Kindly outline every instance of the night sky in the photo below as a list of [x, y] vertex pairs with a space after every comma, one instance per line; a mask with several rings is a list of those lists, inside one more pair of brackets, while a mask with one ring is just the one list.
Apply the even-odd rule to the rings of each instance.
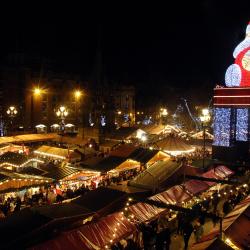
[[[60, 70], [82, 73], [83, 78], [89, 79], [93, 72], [98, 38], [101, 43], [105, 76], [108, 81], [136, 85], [138, 93], [143, 95], [150, 92], [151, 100], [168, 98], [167, 92], [171, 93], [178, 88], [178, 96], [186, 95], [192, 98], [191, 89], [211, 90], [215, 84], [224, 82], [224, 74], [226, 69], [233, 61], [232, 52], [236, 45], [244, 38], [246, 25], [250, 19], [250, 1], [237, 1], [232, 2], [221, 0], [201, 0], [199, 1], [171, 1], [166, 2], [161, 6], [156, 4], [126, 5], [124, 1], [116, 5], [104, 6], [74, 6], [70, 4], [63, 6], [37, 6], [33, 9], [25, 9], [25, 11], [8, 9], [6, 17], [1, 16], [1, 52], [2, 58], [9, 53], [17, 51], [34, 54], [38, 54], [52, 59]], [[208, 100], [207, 96], [201, 98]]]

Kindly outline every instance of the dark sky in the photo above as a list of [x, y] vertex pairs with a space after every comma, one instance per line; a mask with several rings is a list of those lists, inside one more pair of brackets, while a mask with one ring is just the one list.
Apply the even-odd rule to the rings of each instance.
[[97, 45], [98, 29], [101, 30], [101, 43], [106, 77], [110, 80], [135, 84], [141, 88], [145, 87], [149, 92], [155, 90], [156, 86], [164, 90], [167, 86], [178, 87], [184, 90], [186, 86], [194, 88], [204, 85], [213, 87], [216, 83], [224, 81], [224, 73], [229, 64], [233, 61], [232, 54], [234, 47], [243, 39], [246, 26], [250, 18], [250, 1], [198, 0], [191, 1], [165, 1], [164, 6], [151, 3], [147, 5], [145, 0], [141, 5], [125, 5], [125, 1], [121, 1], [116, 5], [77, 6], [72, 4], [54, 6], [42, 5], [27, 7], [24, 11], [18, 8], [14, 11], [10, 9], [6, 10], [6, 17], [1, 17], [2, 21], [0, 26], [1, 30], [2, 56], [17, 49], [31, 53], [37, 53], [53, 59], [65, 69], [77, 71], [88, 77], [92, 72]]

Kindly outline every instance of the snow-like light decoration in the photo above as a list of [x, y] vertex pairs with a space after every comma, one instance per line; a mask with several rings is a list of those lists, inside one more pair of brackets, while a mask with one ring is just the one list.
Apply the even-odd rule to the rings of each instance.
[[248, 109], [246, 108], [242, 108], [244, 109], [237, 109], [237, 113], [236, 130], [236, 140], [239, 141], [248, 141]]
[[214, 140], [213, 144], [217, 146], [227, 146], [227, 148], [230, 144], [230, 124], [231, 112], [231, 108], [215, 108], [214, 111]]
[[226, 72], [225, 77], [225, 83], [227, 87], [231, 87], [240, 86], [241, 78], [241, 71], [240, 66], [236, 64], [233, 64], [229, 66]]
[[233, 55], [235, 59], [235, 63], [229, 66], [226, 72], [225, 78], [225, 82], [227, 87], [249, 87], [250, 85], [250, 23], [249, 23], [246, 30], [246, 36], [244, 40], [236, 47], [233, 53]]
[[105, 126], [106, 124], [106, 120], [105, 116], [102, 116], [100, 117], [101, 119], [100, 118], [101, 126]]
[[92, 128], [94, 126], [94, 122], [92, 121], [92, 117], [90, 112], [89, 114], [89, 124]]

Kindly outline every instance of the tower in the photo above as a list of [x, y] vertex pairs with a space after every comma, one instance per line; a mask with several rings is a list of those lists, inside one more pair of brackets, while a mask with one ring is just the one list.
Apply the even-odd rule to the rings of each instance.
[[213, 153], [213, 158], [232, 161], [241, 160], [247, 160], [249, 156], [250, 130], [250, 23], [249, 23], [246, 30], [246, 37], [235, 49], [233, 53], [235, 60], [234, 64], [230, 65], [226, 71], [225, 80], [226, 87], [216, 87], [214, 90], [214, 130]]

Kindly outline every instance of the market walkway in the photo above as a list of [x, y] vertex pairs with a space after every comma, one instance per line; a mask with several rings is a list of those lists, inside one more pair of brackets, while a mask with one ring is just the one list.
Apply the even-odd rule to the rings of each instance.
[[[183, 237], [182, 235], [178, 235], [174, 233], [174, 234], [171, 235], [171, 244], [169, 249], [172, 250], [180, 250], [184, 249], [184, 242]], [[209, 233], [214, 227], [214, 225], [211, 219], [206, 219], [206, 221], [203, 227], [204, 231], [203, 235], [205, 235]], [[221, 199], [218, 204], [217, 211], [220, 213], [218, 214], [222, 214], [223, 209], [223, 205], [225, 201], [228, 198], [223, 198], [225, 199]], [[189, 247], [193, 245], [195, 242], [194, 232], [193, 231], [189, 240]], [[207, 212], [211, 212], [210, 210]]]

